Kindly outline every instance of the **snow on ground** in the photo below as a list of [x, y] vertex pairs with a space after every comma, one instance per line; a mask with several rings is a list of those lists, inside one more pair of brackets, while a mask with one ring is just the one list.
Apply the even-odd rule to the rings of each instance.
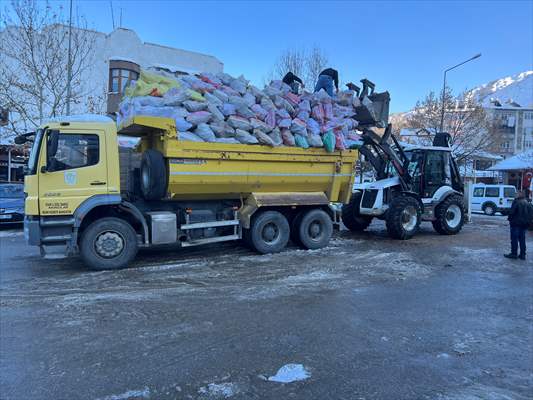
[[107, 396], [97, 400], [118, 400], [141, 399], [146, 399], [150, 398], [150, 392], [149, 388], [145, 387], [144, 389], [140, 390], [129, 390], [120, 394], [116, 394]]
[[293, 363], [282, 366], [275, 375], [269, 377], [267, 381], [282, 383], [289, 383], [303, 380], [307, 379], [311, 377], [311, 373], [301, 364], [291, 364]]
[[234, 383], [230, 382], [225, 382], [221, 383], [210, 383], [206, 386], [202, 387], [198, 390], [198, 394], [205, 396], [206, 395], [210, 397], [219, 398], [229, 398], [233, 396], [239, 392], [238, 385]]
[[21, 237], [23, 236], [23, 232], [19, 230], [8, 230], [4, 231], [0, 231], [0, 238], [8, 238]]

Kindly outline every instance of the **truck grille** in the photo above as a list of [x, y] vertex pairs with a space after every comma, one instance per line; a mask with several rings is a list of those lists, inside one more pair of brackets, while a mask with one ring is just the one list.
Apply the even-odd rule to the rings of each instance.
[[372, 208], [376, 200], [378, 192], [378, 190], [365, 190], [363, 194], [363, 196], [361, 206], [363, 208]]

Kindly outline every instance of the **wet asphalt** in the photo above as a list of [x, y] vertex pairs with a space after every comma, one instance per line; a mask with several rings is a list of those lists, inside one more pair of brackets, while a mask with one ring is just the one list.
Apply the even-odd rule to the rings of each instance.
[[[533, 398], [533, 260], [524, 261], [503, 259], [502, 254], [508, 250], [508, 229], [504, 218], [476, 216], [460, 235], [447, 237], [435, 234], [427, 224], [416, 238], [401, 243], [387, 238], [382, 222], [373, 223], [368, 233], [338, 232], [328, 248], [317, 251], [306, 251], [293, 247], [278, 255], [257, 255], [236, 243], [184, 250], [164, 248], [141, 252], [133, 267], [122, 271], [91, 272], [85, 269], [78, 258], [55, 261], [41, 260], [37, 249], [25, 246], [20, 229], [0, 229], [0, 399], [366, 399], [417, 399], [520, 400]], [[288, 363], [302, 364], [311, 377], [290, 383], [276, 383], [267, 379]], [[533, 252], [533, 232], [528, 232], [528, 243]]]

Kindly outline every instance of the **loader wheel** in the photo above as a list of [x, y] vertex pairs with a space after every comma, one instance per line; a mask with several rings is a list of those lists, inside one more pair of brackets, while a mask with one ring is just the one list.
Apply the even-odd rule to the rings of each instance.
[[392, 201], [387, 212], [386, 225], [388, 233], [392, 238], [404, 240], [409, 239], [418, 231], [421, 220], [421, 208], [419, 202], [413, 197], [405, 195], [400, 195], [392, 200]]
[[330, 216], [324, 211], [320, 209], [314, 209], [305, 212], [299, 220], [297, 226], [295, 226], [297, 234], [297, 242], [307, 249], [318, 249], [327, 246], [330, 240], [333, 230], [333, 225]]
[[276, 211], [265, 211], [256, 215], [252, 221], [249, 233], [250, 243], [256, 251], [263, 254], [270, 253], [275, 253], [281, 251], [287, 244], [290, 234], [289, 224], [284, 215]]
[[90, 268], [96, 270], [119, 269], [126, 267], [136, 256], [138, 249], [136, 232], [129, 223], [121, 219], [113, 217], [107, 217], [95, 221], [88, 226], [84, 231], [80, 240], [80, 250], [81, 256], [85, 264]]
[[165, 160], [162, 154], [158, 150], [149, 149], [143, 153], [141, 165], [141, 188], [143, 196], [146, 200], [159, 200], [167, 195], [168, 178], [167, 169], [165, 164]]
[[451, 195], [435, 208], [435, 214], [436, 220], [432, 221], [433, 226], [436, 232], [445, 235], [453, 235], [458, 233], [462, 228], [465, 216], [464, 203], [462, 196], [456, 195]]
[[372, 221], [372, 217], [360, 215], [359, 210], [361, 200], [362, 192], [354, 192], [351, 198], [349, 203], [343, 205], [341, 214], [342, 218], [342, 221], [346, 227], [352, 231], [363, 231], [368, 228], [368, 227]]

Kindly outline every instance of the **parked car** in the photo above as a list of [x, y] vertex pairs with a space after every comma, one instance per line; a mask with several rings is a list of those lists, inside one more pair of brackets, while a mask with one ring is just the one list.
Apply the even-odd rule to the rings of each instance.
[[509, 185], [475, 184], [473, 188], [471, 203], [472, 211], [479, 211], [483, 212], [487, 215], [493, 215], [497, 212], [500, 212], [505, 215], [511, 207], [517, 192], [515, 186]]
[[24, 218], [24, 195], [23, 184], [19, 183], [0, 183], [0, 223], [7, 223], [22, 222]]

